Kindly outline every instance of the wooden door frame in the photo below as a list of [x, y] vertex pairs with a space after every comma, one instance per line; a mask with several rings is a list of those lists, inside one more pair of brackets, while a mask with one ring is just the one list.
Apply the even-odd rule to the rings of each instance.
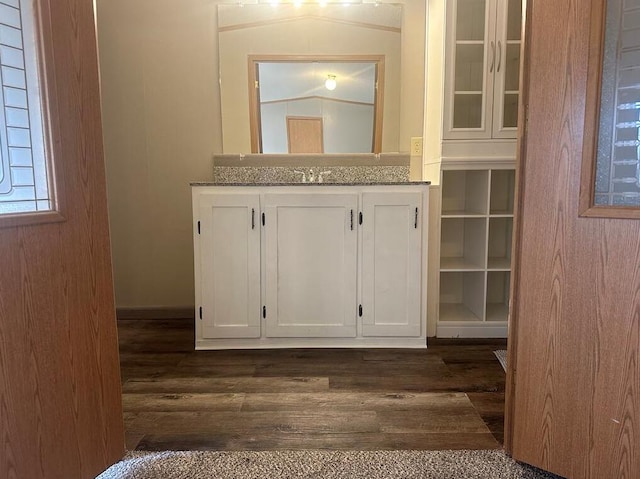
[[262, 62], [281, 63], [308, 63], [312, 62], [355, 63], [376, 63], [376, 82], [375, 86], [376, 92], [374, 104], [374, 119], [372, 141], [372, 153], [381, 153], [382, 147], [382, 139], [384, 100], [385, 55], [248, 55], [248, 62], [249, 119], [251, 142], [251, 153], [262, 153], [262, 136], [260, 124], [260, 108], [258, 68], [258, 63]]
[[527, 20], [531, 17], [534, 2], [530, 0], [523, 0], [523, 33], [521, 37], [520, 76], [520, 93], [518, 119], [518, 129], [515, 190], [514, 191], [514, 210], [512, 244], [512, 256], [508, 321], [507, 365], [505, 391], [504, 438], [504, 448], [509, 455], [512, 451], [513, 431], [513, 418], [515, 410], [515, 385], [517, 366], [517, 346], [518, 328], [517, 307], [520, 286], [518, 272], [520, 267], [522, 250], [521, 246], [522, 226], [521, 218], [524, 206], [522, 199], [524, 190], [526, 170], [524, 161], [527, 143], [527, 113], [529, 101], [529, 82], [530, 74], [529, 63], [531, 40], [531, 29]]

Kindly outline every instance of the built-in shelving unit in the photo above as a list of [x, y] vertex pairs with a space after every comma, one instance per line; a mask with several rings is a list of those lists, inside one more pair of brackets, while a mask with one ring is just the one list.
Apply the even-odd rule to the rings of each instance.
[[472, 170], [442, 170], [442, 192], [439, 311], [437, 333], [438, 337], [507, 337], [507, 328], [509, 291], [515, 174], [514, 169], [476, 169]]

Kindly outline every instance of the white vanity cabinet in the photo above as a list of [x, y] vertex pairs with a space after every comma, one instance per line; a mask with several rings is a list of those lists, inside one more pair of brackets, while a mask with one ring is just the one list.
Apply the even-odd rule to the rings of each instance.
[[196, 282], [196, 349], [308, 347], [426, 347], [426, 250], [428, 207], [428, 183], [380, 185], [331, 185], [237, 186], [193, 184], [195, 278]]

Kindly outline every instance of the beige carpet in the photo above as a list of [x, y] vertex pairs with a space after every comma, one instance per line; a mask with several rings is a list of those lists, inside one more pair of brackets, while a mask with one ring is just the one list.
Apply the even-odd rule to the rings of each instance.
[[460, 451], [314, 451], [221, 452], [157, 452], [153, 453], [131, 452], [121, 461], [100, 475], [97, 479], [206, 479], [212, 478], [237, 479], [259, 479], [276, 478], [291, 479], [306, 478], [329, 479], [485, 479], [557, 479], [557, 477], [518, 463], [508, 457], [500, 450]]

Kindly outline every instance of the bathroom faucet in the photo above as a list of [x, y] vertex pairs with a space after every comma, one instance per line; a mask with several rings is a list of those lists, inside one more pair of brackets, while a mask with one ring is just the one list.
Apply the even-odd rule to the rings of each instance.
[[333, 172], [331, 171], [324, 171], [320, 173], [319, 172], [318, 179], [318, 183], [323, 183], [323, 175], [327, 174], [331, 174]]
[[294, 173], [302, 174], [302, 183], [306, 183], [306, 176], [305, 172], [297, 170], [294, 170]]

